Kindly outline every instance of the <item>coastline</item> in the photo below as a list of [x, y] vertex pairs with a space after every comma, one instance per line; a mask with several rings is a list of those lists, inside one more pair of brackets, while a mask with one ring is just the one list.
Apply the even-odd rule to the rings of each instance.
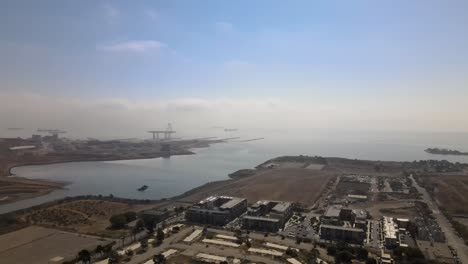
[[90, 162], [118, 161], [121, 160], [133, 160], [152, 159], [168, 157], [174, 156], [191, 155], [195, 155], [195, 153], [191, 151], [186, 151], [188, 152], [171, 154], [167, 156], [165, 155], [150, 155], [146, 157], [137, 157], [133, 158], [125, 157], [120, 157], [122, 158], [116, 157], [111, 158], [109, 157], [100, 158], [80, 159], [69, 159], [50, 161], [26, 162], [9, 165], [8, 164], [6, 168], [7, 174], [5, 175], [0, 175], [0, 179], [3, 177], [17, 176], [13, 173], [11, 173], [11, 170], [18, 167], [31, 166], [36, 166], [56, 164], [67, 163]]
[[[2, 195], [0, 199], [4, 198], [4, 200], [0, 200], [0, 205], [5, 205], [30, 199], [32, 199], [47, 195], [54, 191], [63, 189], [67, 185], [72, 183], [70, 182], [62, 182], [43, 179], [30, 179], [17, 176], [11, 171], [15, 168], [27, 166], [38, 166], [64, 163], [87, 162], [101, 162], [108, 161], [131, 160], [156, 159], [174, 156], [195, 155], [196, 153], [190, 150], [197, 148], [203, 148], [208, 147], [211, 145], [207, 143], [189, 147], [191, 148], [179, 150], [169, 155], [158, 153], [137, 157], [106, 156], [101, 158], [92, 157], [88, 158], [85, 157], [75, 158], [56, 159], [36, 161], [14, 162], [5, 166], [4, 172], [0, 177], [0, 182], [5, 182], [15, 188], [16, 192], [9, 194]], [[218, 143], [217, 141], [209, 143]], [[30, 190], [32, 186], [33, 191]]]

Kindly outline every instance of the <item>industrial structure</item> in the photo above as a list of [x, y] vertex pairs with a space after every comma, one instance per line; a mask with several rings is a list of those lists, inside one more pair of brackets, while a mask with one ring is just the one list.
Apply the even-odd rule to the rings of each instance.
[[51, 136], [51, 138], [56, 139], [59, 137], [59, 134], [63, 134], [68, 133], [64, 130], [56, 129], [37, 129], [37, 132], [49, 133]]
[[153, 135], [153, 140], [159, 140], [161, 139], [160, 134], [164, 135], [162, 139], [167, 140], [171, 139], [171, 135], [177, 132], [173, 130], [171, 123], [168, 123], [166, 130], [152, 130], [147, 132], [150, 133]]
[[238, 217], [242, 214], [247, 210], [247, 201], [245, 198], [241, 198], [225, 196], [211, 196], [195, 204], [186, 211], [185, 216], [187, 221], [196, 223], [212, 225], [222, 226], [228, 223]]
[[261, 200], [256, 203], [248, 208], [247, 215], [242, 218], [242, 224], [243, 228], [248, 229], [269, 232], [276, 232], [284, 227], [284, 225], [292, 215], [292, 204], [289, 202], [277, 201]]

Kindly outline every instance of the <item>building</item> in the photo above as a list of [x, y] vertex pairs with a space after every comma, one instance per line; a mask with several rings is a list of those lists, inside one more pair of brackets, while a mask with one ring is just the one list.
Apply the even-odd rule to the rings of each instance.
[[360, 228], [364, 230], [367, 230], [367, 223], [368, 213], [366, 212], [367, 211], [354, 209], [353, 212], [352, 211], [354, 221], [353, 224], [355, 228]]
[[388, 248], [392, 248], [397, 246], [399, 241], [398, 236], [398, 227], [391, 217], [382, 216], [382, 231], [384, 238], [385, 246]]
[[409, 219], [403, 218], [397, 218], [397, 222], [398, 228], [408, 229], [409, 225]]
[[340, 241], [349, 242], [347, 243], [363, 244], [366, 235], [365, 231], [359, 228], [350, 227], [344, 226], [330, 225], [322, 224], [320, 227], [320, 238], [325, 240]]
[[365, 230], [367, 229], [367, 217], [368, 215], [366, 211], [357, 209], [344, 208], [340, 205], [331, 205], [326, 211], [323, 216], [321, 220], [322, 224], [342, 226], [348, 226]]
[[238, 217], [242, 214], [247, 210], [247, 200], [243, 198], [239, 198], [226, 196], [211, 196], [195, 204], [186, 211], [185, 216], [187, 221], [202, 224], [222, 226], [228, 223]]
[[154, 219], [156, 223], [162, 222], [162, 221], [166, 220], [170, 216], [168, 211], [159, 210], [153, 209], [149, 209], [151, 210], [146, 210], [142, 212], [141, 211], [141, 216], [144, 218]]
[[343, 224], [341, 220], [340, 219], [340, 214], [342, 207], [341, 205], [333, 205], [329, 207], [328, 207], [321, 219], [322, 224], [337, 225], [341, 225]]
[[243, 224], [243, 228], [267, 232], [276, 232], [280, 229], [284, 227], [285, 224], [292, 215], [292, 204], [289, 202], [262, 200], [256, 203], [248, 208], [247, 215], [243, 217], [242, 224]]
[[362, 244], [366, 238], [367, 226], [367, 212], [363, 210], [344, 208], [340, 205], [333, 205], [329, 207], [321, 218], [320, 235], [321, 239], [337, 241], [341, 241], [353, 243]]
[[385, 264], [393, 264], [394, 262], [390, 254], [385, 252], [384, 249], [381, 249], [380, 263]]

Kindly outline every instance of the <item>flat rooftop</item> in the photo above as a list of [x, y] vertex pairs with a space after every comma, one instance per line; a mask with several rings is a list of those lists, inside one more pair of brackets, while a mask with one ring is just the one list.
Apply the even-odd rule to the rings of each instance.
[[274, 218], [265, 217], [257, 216], [245, 216], [242, 218], [247, 219], [254, 220], [265, 221], [274, 222], [278, 222], [281, 220]]
[[358, 228], [349, 227], [343, 226], [327, 225], [322, 225], [319, 227], [324, 228], [335, 229], [351, 231], [356, 232], [365, 232], [362, 229]]
[[324, 215], [326, 217], [338, 217], [340, 216], [340, 212], [342, 208], [343, 207], [336, 205], [332, 205], [334, 206], [330, 206], [326, 211]]
[[289, 202], [279, 202], [279, 203], [275, 205], [272, 209], [272, 211], [283, 212], [287, 211], [291, 206], [291, 203]]
[[221, 209], [228, 209], [232, 208], [236, 206], [240, 203], [246, 200], [247, 199], [243, 198], [231, 197], [233, 198], [229, 201], [225, 203], [220, 206]]

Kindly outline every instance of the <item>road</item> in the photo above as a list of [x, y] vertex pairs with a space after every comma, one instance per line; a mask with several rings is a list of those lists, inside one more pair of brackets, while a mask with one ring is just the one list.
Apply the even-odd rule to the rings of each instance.
[[452, 226], [445, 216], [441, 213], [437, 205], [433, 201], [427, 191], [419, 185], [411, 174], [411, 178], [415, 187], [422, 195], [423, 200], [427, 203], [428, 207], [432, 210], [433, 214], [437, 221], [439, 225], [445, 234], [448, 244], [456, 250], [461, 263], [468, 263], [468, 247], [464, 243], [464, 242], [461, 238], [457, 236]]
[[[232, 256], [239, 259], [244, 259], [253, 262], [258, 262], [278, 264], [282, 262], [266, 256], [254, 255], [247, 255], [236, 249], [225, 247], [220, 247], [212, 246], [206, 247], [206, 244], [196, 243], [189, 245], [178, 242], [193, 232], [193, 228], [189, 227], [184, 227], [181, 231], [166, 238], [160, 246], [152, 248], [150, 246], [144, 254], [135, 254], [128, 263], [131, 264], [138, 264], [143, 263], [155, 255], [163, 252], [171, 248], [179, 250], [179, 252], [183, 252], [187, 250], [188, 254], [192, 253], [191, 256], [194, 256], [196, 253], [201, 252], [221, 256]], [[211, 230], [220, 233], [225, 233], [220, 230]], [[226, 232], [227, 235], [233, 235], [233, 232]], [[308, 247], [312, 247], [309, 243]]]

